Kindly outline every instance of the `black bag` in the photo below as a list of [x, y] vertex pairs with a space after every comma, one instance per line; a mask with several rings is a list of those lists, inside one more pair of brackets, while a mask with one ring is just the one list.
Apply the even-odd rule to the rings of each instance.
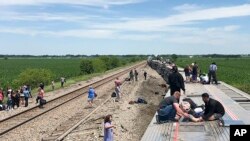
[[97, 97], [97, 95], [98, 94], [94, 93], [94, 97]]
[[111, 95], [111, 97], [116, 97], [116, 93], [114, 91]]
[[44, 99], [40, 99], [40, 101], [41, 105], [45, 105], [46, 104], [46, 100]]

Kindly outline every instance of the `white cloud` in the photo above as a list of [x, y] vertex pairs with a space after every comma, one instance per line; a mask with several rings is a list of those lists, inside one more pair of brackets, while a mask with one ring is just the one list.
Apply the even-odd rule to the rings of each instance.
[[144, 1], [142, 0], [1, 0], [0, 3], [0, 5], [32, 5], [49, 4], [66, 4], [81, 5], [96, 6], [103, 7], [103, 5], [121, 5], [137, 3]]
[[180, 5], [173, 8], [173, 10], [180, 11], [181, 12], [185, 12], [197, 10], [201, 9], [201, 7], [195, 4], [182, 4], [184, 5]]
[[75, 15], [64, 13], [53, 14], [47, 13], [35, 13], [29, 14], [13, 12], [3, 12], [0, 16], [0, 21], [35, 21], [57, 21], [74, 22], [80, 22], [87, 19], [92, 18], [98, 18], [98, 16], [92, 15]]
[[114, 32], [108, 30], [88, 29], [81, 29], [73, 30], [57, 31], [39, 30], [35, 29], [19, 28], [0, 28], [0, 33], [7, 33], [18, 34], [34, 36], [41, 36], [39, 35], [45, 36], [62, 37], [69, 37], [86, 38], [110, 38], [113, 36]]
[[238, 25], [228, 25], [230, 26], [225, 26], [224, 29], [226, 31], [234, 31], [239, 29], [241, 27]]
[[189, 24], [193, 22], [202, 21], [213, 20], [225, 18], [239, 17], [244, 16], [250, 16], [250, 4], [244, 4], [246, 5], [242, 5], [230, 7], [226, 7], [214, 8], [206, 9], [190, 12], [174, 15], [165, 18], [145, 19], [130, 20], [126, 21], [107, 24], [99, 24], [93, 25], [93, 27], [98, 28], [117, 29], [121, 30], [138, 31], [158, 31], [165, 28], [165, 27], [170, 26], [180, 25]]

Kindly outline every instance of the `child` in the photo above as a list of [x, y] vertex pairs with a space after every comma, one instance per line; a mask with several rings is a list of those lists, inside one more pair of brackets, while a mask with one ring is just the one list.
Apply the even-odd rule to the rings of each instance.
[[112, 115], [107, 115], [104, 120], [104, 141], [113, 141], [113, 129], [114, 125], [111, 124], [112, 119]]

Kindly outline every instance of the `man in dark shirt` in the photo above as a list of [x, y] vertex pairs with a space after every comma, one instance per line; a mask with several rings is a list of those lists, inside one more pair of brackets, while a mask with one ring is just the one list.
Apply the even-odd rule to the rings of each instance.
[[225, 112], [223, 105], [218, 101], [214, 99], [208, 97], [210, 96], [206, 93], [203, 93], [202, 96], [202, 98], [205, 104], [205, 110], [204, 115], [199, 119], [203, 120], [207, 120], [211, 121], [212, 120], [216, 120], [224, 116]]
[[198, 68], [198, 66], [196, 62], [194, 62], [194, 64], [192, 68], [192, 80], [193, 82], [197, 82]]
[[184, 80], [182, 76], [178, 71], [178, 70], [177, 66], [173, 66], [172, 72], [173, 71], [168, 77], [168, 83], [170, 86], [170, 90], [171, 96], [175, 93], [173, 92], [179, 91], [179, 93], [181, 88], [185, 93], [185, 91]]
[[185, 113], [180, 109], [179, 104], [180, 92], [176, 91], [173, 96], [165, 97], [167, 98], [163, 99], [159, 105], [158, 114], [156, 118], [157, 122], [165, 121], [170, 120], [178, 120], [178, 118], [174, 118], [177, 116], [175, 115], [183, 116], [189, 118], [189, 115], [186, 113]]

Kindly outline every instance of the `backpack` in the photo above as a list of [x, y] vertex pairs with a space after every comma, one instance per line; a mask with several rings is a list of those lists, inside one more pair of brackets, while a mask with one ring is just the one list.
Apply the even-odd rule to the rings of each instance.
[[42, 105], [46, 104], [46, 100], [44, 99], [40, 99], [40, 102]]
[[116, 97], [116, 93], [114, 91], [111, 95], [111, 97]]
[[147, 101], [141, 98], [138, 98], [137, 103], [142, 103], [147, 104]]

